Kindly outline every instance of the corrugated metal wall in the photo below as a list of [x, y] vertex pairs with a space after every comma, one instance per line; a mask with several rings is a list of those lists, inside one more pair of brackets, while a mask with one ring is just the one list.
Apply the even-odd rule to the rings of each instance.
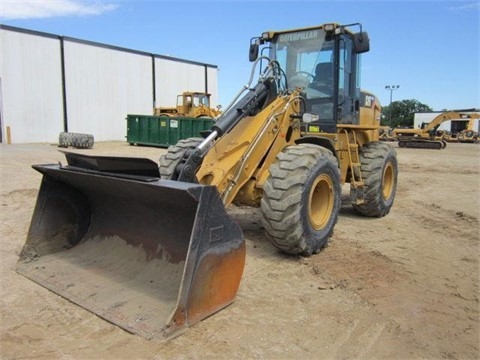
[[218, 76], [218, 67], [206, 67], [207, 73], [206, 80], [207, 78], [208, 84], [208, 91], [211, 95], [211, 107], [215, 107], [217, 106], [219, 101], [218, 98], [219, 91], [218, 90], [218, 80], [217, 82]]
[[177, 95], [182, 93], [184, 91], [199, 91], [201, 92], [206, 90], [205, 71], [203, 66], [192, 64], [183, 64], [174, 62], [164, 59], [155, 59], [155, 69], [157, 89], [156, 106], [170, 106], [176, 104]]
[[422, 123], [428, 123], [436, 117], [439, 113], [432, 112], [430, 113], [415, 113], [414, 116], [414, 128], [418, 128], [417, 129], [421, 127]]
[[1, 140], [6, 143], [6, 128], [10, 127], [12, 143], [39, 142], [57, 142], [59, 133], [65, 130], [93, 134], [96, 141], [113, 140], [126, 140], [126, 114], [151, 114], [155, 103], [159, 106], [175, 106], [177, 95], [184, 91], [205, 91], [212, 94], [212, 107], [217, 103], [217, 66], [188, 60], [174, 58], [49, 34], [1, 25], [0, 30], [0, 104]]
[[0, 67], [2, 103], [2, 137], [5, 139], [7, 125], [11, 130], [12, 142], [20, 143], [29, 142], [43, 142], [58, 139], [58, 135], [63, 127], [62, 82], [61, 72], [60, 43], [57, 39], [1, 30], [0, 39], [1, 46]]
[[65, 41], [64, 46], [65, 60], [65, 76], [68, 117], [68, 131], [94, 134], [96, 141], [125, 139], [126, 134], [126, 127], [125, 118], [127, 113], [142, 114], [152, 114], [153, 94], [152, 85], [152, 57], [78, 43]]

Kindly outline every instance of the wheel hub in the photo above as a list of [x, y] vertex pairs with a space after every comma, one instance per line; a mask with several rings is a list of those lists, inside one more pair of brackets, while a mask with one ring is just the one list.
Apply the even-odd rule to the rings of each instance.
[[322, 173], [315, 181], [311, 189], [309, 196], [309, 221], [311, 226], [316, 230], [322, 229], [327, 223], [331, 216], [334, 202], [333, 185], [333, 180], [328, 176]]
[[384, 170], [383, 174], [382, 187], [382, 195], [385, 200], [386, 200], [390, 198], [392, 194], [394, 181], [394, 171], [391, 163], [387, 163]]

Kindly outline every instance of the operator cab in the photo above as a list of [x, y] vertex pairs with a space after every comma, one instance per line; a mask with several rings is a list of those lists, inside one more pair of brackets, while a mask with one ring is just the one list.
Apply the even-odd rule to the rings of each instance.
[[328, 24], [318, 27], [282, 32], [266, 32], [250, 46], [250, 60], [255, 60], [258, 55], [258, 45], [268, 42], [269, 58], [277, 61], [284, 72], [288, 90], [300, 88], [305, 101], [305, 111], [317, 115], [319, 119], [318, 123], [322, 131], [332, 133], [336, 132], [336, 123], [353, 124], [358, 124], [361, 97], [360, 86], [360, 53], [369, 51], [369, 40], [366, 32], [351, 33], [346, 27], [359, 24], [344, 25]]
[[206, 93], [188, 92], [183, 93], [177, 96], [177, 106], [198, 107], [202, 106], [209, 107], [210, 107], [210, 94]]

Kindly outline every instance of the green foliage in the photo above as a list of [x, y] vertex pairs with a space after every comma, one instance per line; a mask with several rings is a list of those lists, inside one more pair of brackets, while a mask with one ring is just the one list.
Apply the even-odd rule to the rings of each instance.
[[392, 102], [389, 106], [385, 106], [382, 108], [381, 125], [390, 126], [392, 129], [399, 126], [404, 127], [413, 127], [414, 119], [414, 114], [418, 112], [429, 112], [433, 111], [431, 107], [427, 105], [422, 103], [415, 99], [406, 100], [396, 101]]

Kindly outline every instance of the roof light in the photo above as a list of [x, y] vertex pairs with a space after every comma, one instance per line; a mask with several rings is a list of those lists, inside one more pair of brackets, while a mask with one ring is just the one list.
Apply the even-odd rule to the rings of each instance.
[[325, 24], [324, 26], [324, 30], [327, 31], [333, 31], [335, 28], [335, 24]]

